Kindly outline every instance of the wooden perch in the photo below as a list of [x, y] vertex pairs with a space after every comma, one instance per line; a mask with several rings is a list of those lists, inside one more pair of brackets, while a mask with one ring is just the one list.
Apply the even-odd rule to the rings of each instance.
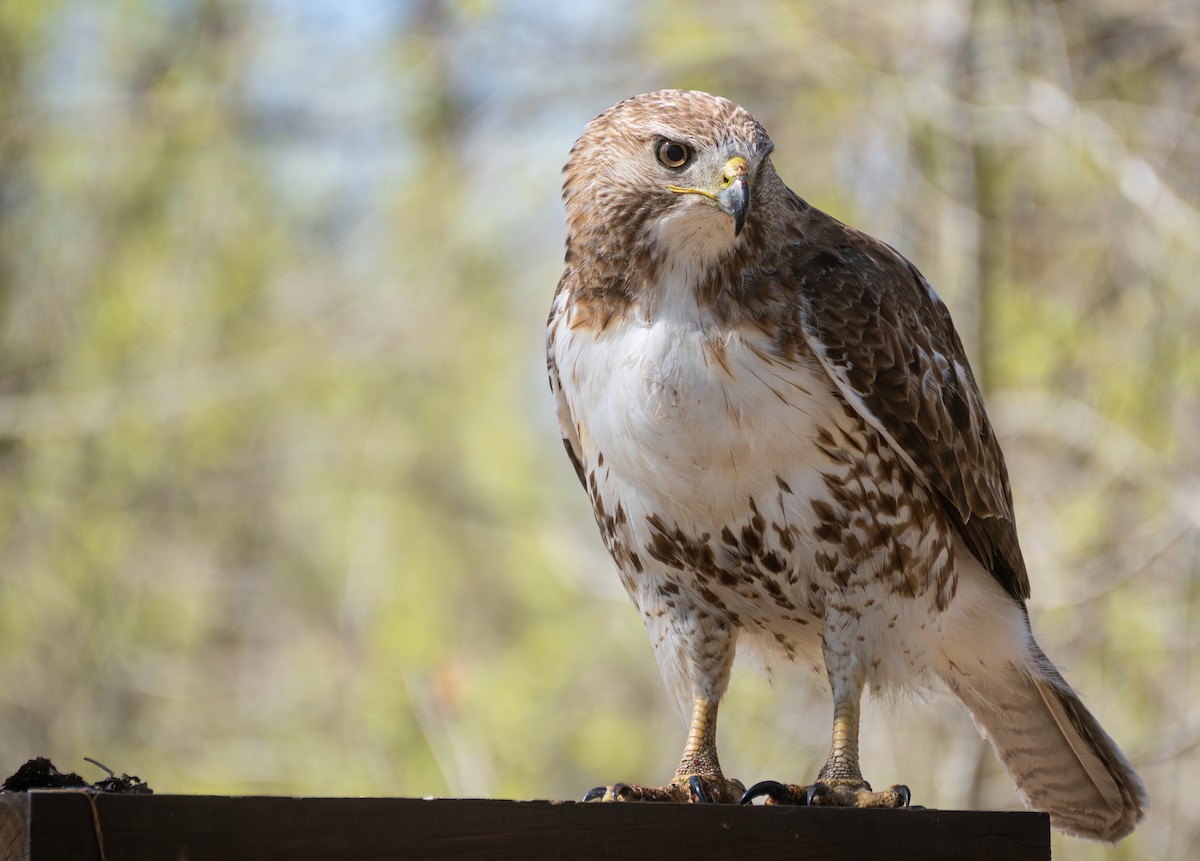
[[334, 859], [453, 858], [457, 859], [550, 858], [592, 859], [747, 858], [795, 857], [829, 859], [986, 859], [990, 861], [1047, 861], [1050, 857], [1048, 816], [1035, 813], [761, 807], [563, 803], [532, 801], [122, 795], [63, 790], [0, 795], [0, 861], [45, 861], [49, 859], [220, 859], [265, 858], [307, 861]]

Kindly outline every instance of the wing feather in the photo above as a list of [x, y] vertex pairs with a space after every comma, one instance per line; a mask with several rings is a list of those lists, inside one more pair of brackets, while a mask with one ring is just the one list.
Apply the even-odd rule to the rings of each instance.
[[849, 404], [897, 450], [935, 495], [973, 553], [1015, 600], [1029, 597], [1029, 582], [1017, 538], [1006, 466], [960, 340], [947, 308], [917, 269], [891, 247], [811, 209], [812, 216], [827, 220], [790, 249], [786, 273], [800, 297], [800, 328], [808, 344]]

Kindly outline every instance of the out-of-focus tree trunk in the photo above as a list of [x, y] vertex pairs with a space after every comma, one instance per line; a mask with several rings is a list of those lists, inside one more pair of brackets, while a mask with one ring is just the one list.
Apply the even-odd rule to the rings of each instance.
[[977, 121], [977, 109], [987, 102], [989, 61], [994, 61], [991, 27], [998, 25], [988, 19], [995, 4], [990, 0], [972, 0], [961, 48], [962, 74], [958, 75], [960, 101], [964, 112], [970, 202], [975, 213], [975, 236], [971, 288], [967, 293], [966, 303], [971, 310], [974, 331], [970, 334], [978, 357], [974, 368], [980, 387], [986, 392], [995, 382], [996, 325], [994, 320], [996, 297], [1006, 277], [1006, 258], [1009, 239], [1004, 220], [1006, 214], [1003, 189], [1005, 168], [1004, 154]]

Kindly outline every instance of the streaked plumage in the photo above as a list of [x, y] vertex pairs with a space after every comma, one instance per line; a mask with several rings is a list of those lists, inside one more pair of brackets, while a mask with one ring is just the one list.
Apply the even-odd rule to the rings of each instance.
[[565, 167], [564, 200], [568, 223], [566, 266], [551, 309], [548, 333], [549, 374], [566, 449], [594, 506], [597, 522], [626, 589], [643, 615], [665, 681], [693, 719], [691, 738], [673, 782], [663, 789], [609, 787], [607, 798], [676, 798], [706, 794], [734, 801], [741, 785], [722, 776], [716, 755], [714, 720], [738, 643], [824, 669], [836, 703], [834, 747], [814, 789], [776, 784], [761, 791], [777, 801], [895, 806], [908, 801], [903, 787], [873, 794], [857, 769], [858, 702], [865, 685], [913, 687], [940, 679], [965, 702], [1031, 806], [1050, 812], [1056, 828], [1109, 841], [1133, 830], [1148, 801], [1130, 765], [1035, 644], [1024, 607], [1030, 586], [1018, 542], [1005, 464], [948, 310], [914, 266], [893, 249], [811, 207], [782, 184], [769, 159], [772, 145], [763, 128], [741, 107], [706, 93], [667, 90], [622, 101], [588, 125]]

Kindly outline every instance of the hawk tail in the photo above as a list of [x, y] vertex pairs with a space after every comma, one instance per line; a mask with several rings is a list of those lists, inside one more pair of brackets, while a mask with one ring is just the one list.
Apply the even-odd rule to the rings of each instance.
[[1052, 825], [1058, 830], [1080, 837], [1114, 842], [1129, 834], [1144, 816], [1149, 801], [1146, 790], [1128, 760], [1033, 640], [1030, 666], [1018, 668], [1010, 666], [986, 691], [979, 686], [954, 686], [1018, 787], [1019, 794], [1030, 807], [1050, 814]]

